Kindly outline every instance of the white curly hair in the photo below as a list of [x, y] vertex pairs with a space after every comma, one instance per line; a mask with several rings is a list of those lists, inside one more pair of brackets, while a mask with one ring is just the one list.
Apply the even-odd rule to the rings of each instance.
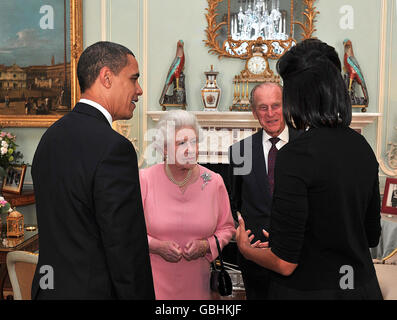
[[202, 141], [203, 132], [200, 126], [196, 117], [193, 113], [183, 110], [170, 110], [163, 114], [158, 123], [156, 127], [157, 131], [153, 141], [155, 149], [158, 150], [164, 157], [164, 151], [167, 145], [170, 145], [175, 143], [175, 134], [179, 129], [186, 127], [191, 127], [196, 133], [198, 142]]

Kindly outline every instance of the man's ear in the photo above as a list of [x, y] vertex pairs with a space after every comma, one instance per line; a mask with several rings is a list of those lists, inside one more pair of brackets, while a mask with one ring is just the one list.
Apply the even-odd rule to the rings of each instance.
[[100, 70], [99, 77], [100, 82], [105, 88], [110, 89], [112, 84], [112, 78], [113, 74], [109, 68], [105, 66]]
[[255, 110], [253, 106], [252, 108], [252, 112], [254, 119], [258, 120], [258, 118]]

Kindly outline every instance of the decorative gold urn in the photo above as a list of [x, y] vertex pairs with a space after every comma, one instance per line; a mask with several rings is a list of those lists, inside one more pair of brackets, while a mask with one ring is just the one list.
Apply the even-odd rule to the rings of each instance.
[[15, 210], [10, 213], [9, 214], [7, 218], [7, 237], [19, 237], [24, 235], [24, 216], [19, 212]]
[[221, 94], [221, 90], [217, 85], [216, 78], [218, 74], [218, 72], [213, 71], [213, 65], [211, 65], [211, 70], [207, 72], [205, 72], [206, 78], [207, 78], [205, 87], [201, 90], [201, 93], [204, 106], [204, 111], [217, 111], [217, 110], [219, 103]]

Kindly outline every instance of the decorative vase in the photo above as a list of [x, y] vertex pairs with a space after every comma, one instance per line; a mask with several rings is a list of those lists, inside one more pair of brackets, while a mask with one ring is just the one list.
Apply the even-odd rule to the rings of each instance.
[[221, 94], [221, 90], [217, 85], [216, 78], [219, 72], [215, 72], [213, 69], [213, 65], [211, 65], [211, 70], [205, 73], [207, 79], [206, 80], [206, 84], [201, 91], [202, 98], [204, 106], [204, 111], [217, 111], [217, 110], [219, 103]]

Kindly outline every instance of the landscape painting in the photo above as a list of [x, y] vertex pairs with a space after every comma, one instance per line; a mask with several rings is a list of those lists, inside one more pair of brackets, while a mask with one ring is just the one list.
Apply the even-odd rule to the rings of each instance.
[[75, 64], [81, 50], [82, 39], [81, 12], [81, 0], [12, 0], [14, 1], [0, 1], [0, 20], [2, 26], [0, 30], [0, 126], [31, 126], [46, 127], [72, 109], [78, 88], [76, 86]]

